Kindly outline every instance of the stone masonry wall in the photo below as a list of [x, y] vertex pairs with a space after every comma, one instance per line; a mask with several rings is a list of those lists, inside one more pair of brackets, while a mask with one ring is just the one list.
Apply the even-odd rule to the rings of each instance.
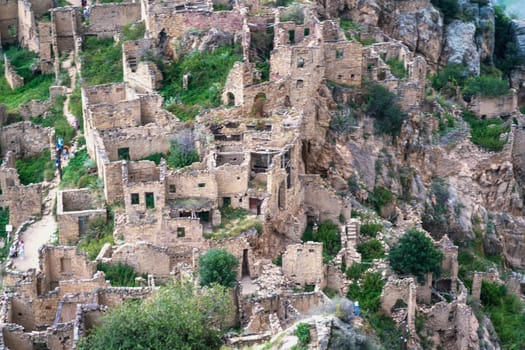
[[40, 184], [34, 184], [27, 186], [20, 186], [10, 187], [8, 190], [9, 210], [10, 222], [14, 227], [18, 227], [22, 223], [27, 220], [29, 216], [41, 215], [42, 211], [42, 190]]
[[4, 74], [7, 81], [11, 89], [15, 89], [24, 85], [24, 80], [16, 71], [16, 67], [12, 66], [9, 60], [5, 54], [4, 56]]
[[18, 0], [0, 0], [0, 37], [3, 43], [7, 43], [16, 42], [17, 38], [18, 16]]
[[32, 156], [40, 153], [44, 148], [48, 148], [52, 146], [53, 142], [52, 138], [53, 132], [51, 128], [43, 128], [28, 121], [3, 126], [0, 132], [0, 145], [3, 157], [8, 151], [13, 152], [15, 159], [19, 159]]
[[89, 24], [83, 31], [83, 35], [96, 35], [99, 37], [111, 37], [125, 25], [141, 20], [141, 6], [139, 2], [126, 2], [124, 3], [119, 3], [97, 4], [93, 5], [90, 10], [89, 20]]
[[299, 244], [289, 245], [282, 257], [282, 266], [283, 274], [298, 285], [303, 286], [306, 284], [313, 285], [320, 283], [324, 280], [323, 271], [322, 248], [322, 243], [306, 242], [305, 244]]
[[152, 274], [156, 276], [161, 276], [166, 277], [170, 275], [171, 270], [170, 257], [166, 248], [157, 247], [149, 243], [139, 242], [135, 244], [126, 244], [118, 247], [113, 253], [111, 257], [111, 263], [116, 263], [120, 262], [133, 267], [138, 274]]

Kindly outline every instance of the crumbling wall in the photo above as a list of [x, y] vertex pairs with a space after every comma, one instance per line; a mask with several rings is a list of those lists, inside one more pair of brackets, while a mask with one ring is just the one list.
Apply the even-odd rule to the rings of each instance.
[[61, 8], [56, 8], [51, 10], [52, 28], [53, 52], [57, 55], [75, 50], [76, 41], [78, 37], [77, 28], [79, 28], [81, 21], [81, 15], [79, 11], [73, 7], [63, 7]]
[[282, 257], [282, 266], [283, 274], [298, 285], [302, 286], [309, 285], [323, 284], [324, 278], [324, 274], [322, 252], [323, 247], [322, 243], [312, 242], [307, 242], [303, 244], [298, 244], [288, 245], [287, 248]]
[[230, 205], [234, 208], [238, 208], [249, 209], [249, 199], [246, 195], [248, 190], [249, 174], [248, 164], [236, 165], [225, 164], [215, 169], [215, 178], [217, 182], [218, 197], [221, 199], [230, 198]]
[[[162, 227], [161, 232], [156, 232], [152, 241], [159, 245], [163, 246], [176, 247], [174, 246], [182, 247], [199, 248], [197, 249], [205, 250], [209, 247], [203, 235], [203, 227], [199, 218], [184, 217], [174, 218], [164, 216], [162, 222]], [[135, 240], [141, 238], [136, 236]]]
[[7, 196], [9, 201], [9, 217], [10, 223], [15, 227], [17, 227], [31, 216], [42, 214], [42, 189], [40, 184], [33, 184], [26, 186], [17, 186], [8, 188]]
[[41, 60], [44, 61], [52, 61], [52, 45], [53, 41], [52, 32], [52, 22], [38, 22], [39, 44], [38, 52]]
[[53, 142], [52, 138], [54, 131], [50, 128], [43, 128], [28, 121], [25, 121], [4, 126], [0, 131], [0, 146], [3, 157], [9, 151], [13, 152], [15, 159], [19, 159], [33, 156], [41, 153], [43, 149], [53, 147]]
[[16, 42], [17, 38], [18, 22], [18, 0], [0, 0], [0, 7], [1, 8], [0, 15], [0, 36], [2, 43], [11, 43]]
[[413, 278], [405, 278], [403, 279], [397, 279], [387, 282], [382, 291], [381, 298], [381, 309], [386, 315], [391, 315], [393, 307], [395, 306], [398, 300], [402, 300], [407, 306], [407, 322], [410, 333], [415, 335], [415, 312], [417, 304], [416, 301], [416, 284]]
[[[38, 52], [39, 48], [39, 35], [37, 31], [37, 25], [35, 19], [34, 6], [27, 0], [18, 0], [18, 41], [21, 46], [26, 48], [31, 51]], [[51, 1], [32, 1], [36, 3], [34, 4], [42, 3], [42, 5], [48, 4], [51, 5]], [[41, 10], [43, 10], [44, 6], [41, 6]]]
[[171, 199], [192, 197], [207, 198], [214, 201], [217, 199], [218, 191], [217, 180], [216, 182], [215, 174], [207, 171], [193, 171], [189, 172], [185, 171], [178, 171], [172, 173], [167, 176], [168, 192], [167, 199]]
[[96, 292], [98, 304], [107, 306], [111, 308], [112, 307], [119, 305], [125, 301], [128, 300], [146, 299], [152, 296], [154, 292], [151, 288], [140, 288], [121, 287], [117, 288], [107, 288], [99, 290]]
[[61, 281], [70, 280], [74, 278], [79, 279], [91, 279], [96, 270], [96, 264], [89, 261], [85, 253], [79, 252], [75, 246], [43, 246], [39, 252], [39, 258], [40, 268], [46, 278], [47, 289], [53, 285], [57, 285]]
[[492, 119], [501, 116], [510, 115], [518, 109], [518, 98], [516, 90], [510, 89], [508, 94], [502, 96], [490, 98], [477, 95], [473, 96], [471, 102], [468, 107], [470, 111], [474, 113], [479, 117]]
[[350, 218], [351, 207], [347, 204], [343, 202], [333, 189], [324, 182], [319, 175], [301, 175], [299, 176], [304, 192], [304, 201], [303, 205], [305, 206], [307, 215], [315, 218], [320, 222], [327, 220], [329, 220], [335, 223], [339, 222], [340, 215], [342, 215], [346, 218]]
[[111, 257], [111, 263], [122, 263], [133, 267], [138, 274], [152, 274], [156, 276], [166, 277], [170, 275], [172, 267], [170, 263], [171, 259], [166, 248], [161, 248], [145, 242], [138, 242], [135, 244], [125, 244], [117, 248], [113, 253]]
[[83, 28], [83, 35], [96, 35], [99, 37], [111, 37], [119, 31], [123, 26], [141, 20], [141, 6], [139, 2], [126, 2], [124, 3], [118, 3], [96, 4], [90, 7], [89, 21], [89, 25]]
[[86, 233], [91, 221], [98, 219], [106, 220], [106, 210], [103, 208], [98, 208], [94, 200], [93, 195], [89, 189], [82, 189], [80, 190], [66, 190], [57, 192], [57, 218], [59, 233], [59, 244], [71, 244], [76, 243], [81, 236]]
[[153, 53], [154, 43], [152, 39], [144, 39], [142, 40], [130, 41], [124, 42], [122, 47], [123, 55], [123, 67], [124, 81], [128, 83], [132, 87], [134, 87], [140, 90], [152, 91], [160, 88], [162, 81], [162, 74], [154, 62], [142, 60], [149, 52]]
[[362, 65], [363, 57], [361, 44], [354, 41], [341, 41], [337, 42], [325, 43], [323, 47], [325, 59], [325, 76], [327, 80], [346, 85], [359, 87], [361, 85]]
[[24, 333], [24, 329], [22, 326], [14, 324], [4, 324], [2, 328], [3, 343], [8, 349], [27, 350], [34, 350], [33, 343], [30, 337], [30, 333]]
[[15, 67], [11, 65], [10, 61], [4, 53], [4, 74], [7, 81], [12, 90], [20, 87], [24, 85], [24, 78], [19, 75], [18, 74]]

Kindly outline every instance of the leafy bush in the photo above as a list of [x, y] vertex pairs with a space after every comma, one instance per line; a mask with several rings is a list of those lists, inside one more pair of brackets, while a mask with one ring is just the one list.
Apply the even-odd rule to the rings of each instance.
[[55, 166], [50, 154], [50, 150], [47, 148], [40, 154], [30, 157], [22, 159], [16, 161], [16, 168], [18, 172], [20, 181], [22, 184], [27, 185], [41, 182], [45, 180], [51, 180], [54, 175]]
[[393, 201], [394, 197], [393, 193], [384, 187], [380, 186], [376, 187], [375, 187], [369, 198], [370, 201], [373, 205], [376, 210], [376, 211], [380, 212], [382, 208]]
[[512, 19], [506, 15], [504, 7], [500, 6], [494, 6], [495, 16], [495, 29], [494, 58], [494, 62], [497, 68], [502, 71], [507, 78], [509, 78], [511, 70], [521, 64], [522, 60], [519, 56], [518, 49], [514, 41], [511, 29]]
[[375, 119], [375, 127], [378, 132], [384, 134], [389, 134], [395, 137], [400, 133], [403, 122], [406, 118], [406, 113], [402, 111], [400, 106], [396, 101], [396, 95], [392, 93], [386, 88], [380, 85], [374, 84], [369, 84], [366, 90], [367, 98], [366, 110], [369, 115]]
[[[166, 105], [169, 110], [179, 116], [173, 108], [182, 109], [183, 107], [179, 104], [191, 106], [186, 108], [192, 111], [192, 113], [185, 113], [185, 118], [180, 119], [189, 120], [193, 119], [199, 106], [206, 108], [215, 107], [219, 106], [221, 102], [221, 94], [228, 74], [232, 67], [234, 62], [242, 60], [239, 47], [221, 47], [211, 52], [193, 52], [183, 56], [169, 65], [159, 65], [164, 77], [163, 86], [160, 92], [167, 100]], [[183, 75], [191, 74], [188, 87], [185, 91], [182, 86]]]
[[391, 318], [385, 315], [380, 312], [376, 312], [367, 316], [367, 320], [376, 333], [380, 340], [381, 345], [386, 349], [402, 349], [404, 344], [403, 339], [403, 334], [402, 330], [398, 327], [396, 322]]
[[362, 261], [367, 262], [384, 257], [385, 253], [384, 249], [380, 241], [372, 239], [361, 243], [357, 244], [357, 250], [362, 256]]
[[373, 312], [377, 311], [380, 306], [380, 296], [385, 283], [382, 279], [380, 273], [374, 272], [367, 272], [364, 276], [361, 284], [354, 282], [349, 285], [347, 297], [351, 300], [358, 300], [361, 308], [366, 311]]
[[166, 349], [188, 349], [199, 350], [218, 349], [221, 345], [221, 336], [226, 330], [232, 317], [233, 303], [227, 290], [219, 285], [212, 288], [198, 289], [191, 283], [163, 287], [151, 299], [138, 301], [130, 301], [114, 308], [103, 317], [103, 321], [100, 327], [92, 329], [88, 337], [80, 340], [78, 348], [82, 350]]
[[216, 283], [226, 287], [232, 287], [235, 285], [237, 277], [237, 270], [239, 263], [237, 258], [223, 249], [211, 249], [199, 258], [199, 268], [200, 282], [202, 286], [207, 286]]
[[132, 267], [119, 262], [115, 264], [107, 264], [101, 262], [97, 264], [97, 270], [105, 272], [105, 278], [110, 281], [113, 287], [137, 287], [139, 286], [134, 279], [139, 276]]
[[184, 167], [190, 165], [195, 162], [199, 161], [199, 157], [195, 147], [195, 142], [193, 137], [193, 133], [188, 129], [182, 129], [176, 134], [172, 140], [170, 148], [170, 153], [167, 158], [167, 165], [172, 168], [176, 169]]
[[360, 233], [361, 235], [369, 237], [374, 238], [376, 237], [378, 232], [382, 231], [384, 228], [383, 224], [377, 223], [365, 223], [360, 226]]
[[97, 39], [97, 37], [87, 36], [84, 45], [81, 57], [82, 61], [82, 85], [89, 86], [109, 83], [120, 82], [123, 80], [122, 62], [122, 52], [120, 44], [116, 44], [112, 38]]
[[525, 338], [523, 334], [523, 329], [525, 329], [525, 319], [524, 304], [518, 297], [507, 293], [506, 287], [484, 281], [482, 281], [481, 298], [483, 306], [483, 310], [487, 312], [499, 337], [500, 343], [502, 349], [521, 349], [525, 348]]
[[468, 100], [474, 95], [479, 94], [484, 97], [495, 97], [500, 96], [506, 94], [509, 90], [508, 82], [499, 78], [491, 76], [479, 76], [477, 77], [469, 78], [466, 82], [464, 88], [462, 92], [465, 99]]
[[436, 73], [432, 78], [432, 84], [433, 88], [439, 91], [446, 87], [450, 85], [454, 87], [457, 86], [463, 87], [470, 75], [469, 71], [466, 65], [452, 64], [448, 64]]
[[[6, 241], [7, 243], [7, 233], [5, 229], [6, 226], [9, 222], [9, 208], [0, 208], [0, 237]], [[8, 255], [9, 249], [11, 244], [5, 244], [4, 247], [0, 248], [0, 261], [4, 261]], [[12, 243], [12, 239], [11, 241], [8, 243]]]
[[355, 130], [358, 125], [357, 121], [353, 114], [351, 110], [347, 109], [342, 109], [331, 114], [331, 117], [329, 127], [331, 131], [342, 133], [348, 133]]
[[137, 40], [143, 38], [145, 33], [145, 24], [141, 22], [139, 23], [135, 23], [124, 25], [122, 28], [122, 40], [124, 41]]
[[[92, 174], [91, 172], [95, 171], [95, 165], [94, 161], [90, 159], [86, 148], [85, 148], [77, 152], [74, 157], [70, 159], [69, 163], [63, 170], [63, 175], [61, 183], [61, 187], [72, 188], [79, 188], [78, 186], [86, 183], [96, 183], [97, 179], [96, 175]], [[86, 181], [85, 175], [91, 177], [89, 181]], [[79, 180], [82, 179], [82, 182]]]
[[405, 78], [409, 75], [406, 69], [403, 61], [395, 58], [391, 58], [385, 62], [390, 68], [391, 72], [396, 78], [401, 79]]
[[155, 153], [145, 157], [144, 157], [138, 160], [147, 160], [155, 162], [156, 165], [159, 165], [161, 160], [161, 158], [166, 158], [166, 155], [165, 155], [161, 153]]
[[459, 5], [458, 0], [431, 0], [431, 3], [442, 12], [444, 21], [445, 24], [449, 24], [452, 20], [460, 18], [461, 14]]
[[441, 263], [443, 259], [443, 254], [439, 249], [435, 248], [431, 239], [427, 237], [424, 233], [415, 229], [409, 229], [400, 239], [398, 245], [391, 249], [389, 254], [390, 264], [393, 269], [400, 273], [406, 273], [415, 275], [420, 283], [424, 282], [427, 273], [431, 272], [438, 276], [441, 272]]
[[69, 98], [69, 105], [68, 103], [69, 110], [75, 117], [77, 121], [78, 127], [82, 132], [84, 128], [83, 123], [82, 111], [82, 107], [81, 92], [80, 87], [77, 83], [77, 85], [71, 94]]
[[308, 226], [303, 235], [302, 240], [305, 242], [309, 241], [322, 242], [323, 244], [323, 259], [326, 264], [330, 260], [337, 255], [341, 248], [340, 234], [338, 225], [334, 223], [329, 220], [326, 220], [319, 224], [317, 232], [313, 232], [312, 226]]
[[301, 345], [305, 346], [310, 343], [311, 339], [310, 330], [310, 325], [307, 323], [299, 323], [296, 328], [294, 333], [298, 338]]
[[353, 263], [353, 264], [346, 268], [346, 277], [351, 280], [359, 280], [362, 276], [363, 272], [367, 270], [367, 266], [363, 264], [355, 263]]
[[489, 119], [483, 120], [479, 119], [474, 115], [467, 111], [463, 111], [463, 117], [469, 125], [471, 129], [471, 141], [475, 144], [492, 151], [501, 151], [506, 143], [507, 139], [502, 140], [501, 135], [509, 131], [509, 126], [505, 126], [503, 121], [500, 119]]

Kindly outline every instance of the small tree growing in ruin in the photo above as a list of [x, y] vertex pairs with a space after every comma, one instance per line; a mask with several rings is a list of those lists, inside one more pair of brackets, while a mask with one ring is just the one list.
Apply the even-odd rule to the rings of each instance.
[[443, 258], [443, 253], [435, 247], [431, 239], [427, 237], [424, 233], [415, 229], [409, 229], [400, 239], [398, 245], [391, 250], [389, 254], [390, 262], [391, 267], [397, 272], [411, 274], [415, 275], [420, 283], [424, 283], [426, 274], [431, 272], [438, 276], [441, 272], [441, 266]]
[[167, 159], [168, 165], [173, 168], [181, 168], [190, 165], [194, 162], [198, 161], [199, 157], [195, 147], [195, 142], [193, 134], [190, 129], [183, 129], [178, 131], [174, 137], [171, 141], [170, 154]]
[[232, 287], [236, 284], [237, 270], [239, 263], [237, 258], [223, 249], [211, 249], [199, 258], [199, 272], [201, 285], [206, 286], [216, 283], [226, 287]]

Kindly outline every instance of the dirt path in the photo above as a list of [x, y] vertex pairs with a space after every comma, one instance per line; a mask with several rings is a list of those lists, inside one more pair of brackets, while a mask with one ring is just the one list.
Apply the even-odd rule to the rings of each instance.
[[[49, 191], [44, 200], [44, 207], [42, 219], [29, 226], [27, 230], [20, 235], [20, 239], [24, 241], [25, 249], [25, 254], [24, 258], [19, 257], [12, 259], [13, 265], [13, 269], [21, 271], [25, 271], [32, 268], [39, 269], [38, 252], [41, 247], [51, 241], [57, 229], [57, 224], [52, 211], [59, 181], [56, 173], [55, 178], [49, 185]], [[69, 123], [74, 127], [76, 120], [75, 116], [69, 111], [69, 101], [72, 90], [75, 86], [76, 70], [72, 57], [63, 62], [63, 67], [68, 70], [68, 73], [71, 79], [71, 87], [68, 91], [63, 110], [65, 116]], [[68, 160], [63, 160], [63, 167], [67, 166]]]
[[19, 257], [12, 259], [13, 265], [13, 269], [21, 271], [25, 271], [31, 268], [39, 269], [38, 250], [52, 239], [53, 235], [57, 229], [57, 224], [53, 215], [52, 210], [56, 193], [57, 182], [56, 179], [50, 185], [50, 189], [48, 194], [45, 199], [44, 206], [44, 211], [42, 219], [29, 226], [27, 230], [20, 235], [20, 239], [24, 241], [25, 249], [25, 254], [24, 258]]

